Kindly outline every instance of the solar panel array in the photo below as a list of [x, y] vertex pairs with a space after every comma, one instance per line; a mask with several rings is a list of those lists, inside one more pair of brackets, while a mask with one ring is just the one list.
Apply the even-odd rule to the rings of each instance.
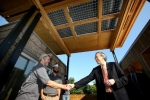
[[[98, 0], [91, 0], [90, 2], [86, 2], [81, 4], [78, 4], [67, 7], [72, 23], [84, 20], [86, 21], [91, 19], [94, 18], [98, 18]], [[123, 2], [123, 0], [103, 0], [102, 5], [102, 16], [105, 16], [118, 13], [120, 12]], [[74, 26], [74, 30], [77, 36], [85, 34], [92, 34], [98, 31], [98, 21], [94, 22], [90, 22], [85, 24], [82, 24]], [[63, 9], [58, 9], [60, 10], [53, 11], [48, 13], [48, 15], [50, 19], [54, 25], [54, 26], [65, 25], [63, 24], [68, 24], [68, 20], [65, 13]], [[100, 21], [101, 27], [100, 26], [101, 31], [114, 30], [116, 28], [118, 20], [118, 18], [111, 18], [113, 19], [109, 19]], [[69, 27], [65, 28], [59, 29], [57, 31], [61, 38], [72, 37], [73, 35], [71, 34], [73, 34]]]

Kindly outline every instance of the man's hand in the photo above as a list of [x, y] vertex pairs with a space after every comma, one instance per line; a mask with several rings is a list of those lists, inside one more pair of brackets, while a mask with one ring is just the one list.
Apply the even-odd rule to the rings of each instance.
[[71, 87], [71, 89], [75, 87], [75, 85], [73, 84], [69, 84], [67, 85]]
[[115, 81], [114, 79], [110, 79], [108, 80], [111, 85], [114, 85]]
[[66, 84], [65, 86], [65, 90], [69, 90], [68, 91], [72, 89], [72, 87], [73, 89], [75, 85], [73, 84]]
[[44, 100], [45, 98], [45, 96], [43, 95], [41, 95], [41, 99]]
[[72, 87], [70, 85], [66, 84], [65, 85], [65, 90], [69, 90], [68, 91], [72, 89]]
[[109, 79], [105, 84], [106, 86], [110, 86], [114, 85], [115, 81], [114, 79]]

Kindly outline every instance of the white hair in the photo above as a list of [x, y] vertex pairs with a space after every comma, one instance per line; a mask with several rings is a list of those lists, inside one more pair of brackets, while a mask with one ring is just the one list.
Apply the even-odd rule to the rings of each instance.
[[104, 60], [107, 61], [107, 56], [102, 52], [98, 52], [95, 54], [99, 53], [100, 55], [100, 56], [104, 57]]

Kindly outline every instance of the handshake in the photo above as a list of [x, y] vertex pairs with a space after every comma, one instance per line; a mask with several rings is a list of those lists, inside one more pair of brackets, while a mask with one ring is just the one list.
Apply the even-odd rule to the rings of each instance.
[[69, 91], [73, 88], [74, 88], [75, 85], [73, 84], [63, 84], [65, 85], [64, 90], [68, 90]]

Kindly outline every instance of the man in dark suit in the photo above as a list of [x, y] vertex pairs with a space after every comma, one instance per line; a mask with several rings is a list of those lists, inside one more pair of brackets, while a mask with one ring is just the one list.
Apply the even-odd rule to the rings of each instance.
[[101, 52], [97, 52], [95, 55], [95, 59], [96, 61], [99, 65], [97, 67], [93, 68], [92, 72], [87, 76], [77, 82], [76, 82], [73, 84], [69, 84], [72, 88], [76, 88], [77, 89], [85, 85], [95, 79], [96, 80], [97, 94], [97, 100], [129, 100], [126, 90], [124, 87], [128, 82], [128, 78], [126, 76], [123, 71], [117, 63], [113, 62], [106, 62], [107, 58], [105, 54]]
[[126, 87], [128, 94], [131, 100], [146, 100], [144, 99], [149, 98], [150, 93], [146, 91], [149, 91], [150, 89], [150, 78], [145, 74], [143, 72], [139, 73], [136, 72], [134, 66], [133, 67], [132, 65], [128, 67], [129, 74], [128, 77], [129, 82], [127, 86]]

